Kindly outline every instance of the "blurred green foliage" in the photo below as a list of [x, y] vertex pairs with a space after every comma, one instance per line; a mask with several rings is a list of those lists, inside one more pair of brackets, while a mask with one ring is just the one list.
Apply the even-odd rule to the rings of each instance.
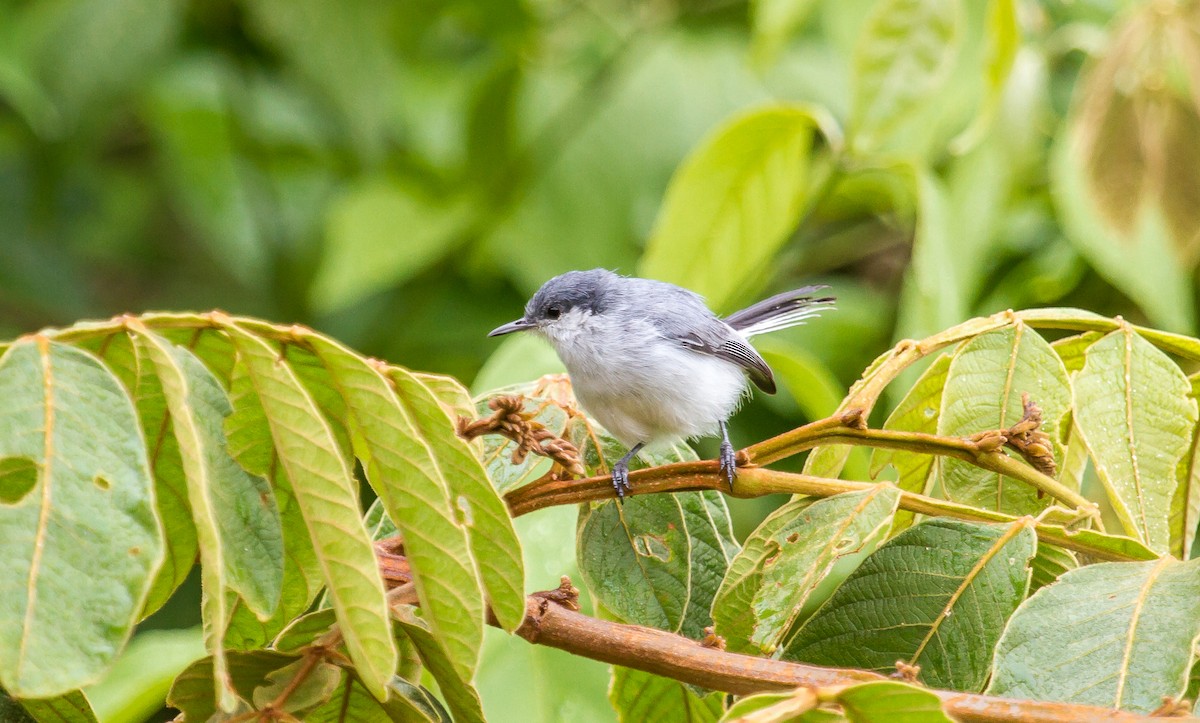
[[[218, 309], [313, 326], [354, 347], [406, 366], [454, 374], [480, 391], [558, 368], [551, 355], [517, 338], [498, 348], [485, 331], [516, 316], [528, 295], [553, 273], [597, 266], [676, 280], [709, 295], [722, 312], [781, 288], [824, 279], [839, 297], [839, 312], [771, 339], [771, 360], [782, 360], [783, 394], [754, 401], [733, 427], [738, 442], [764, 437], [824, 413], [873, 357], [897, 339], [925, 335], [977, 314], [1037, 305], [1074, 305], [1195, 334], [1194, 268], [1200, 255], [1200, 3], [1107, 0], [575, 0], [463, 0], [392, 3], [367, 0], [0, 0], [0, 338], [80, 319], [149, 309]], [[753, 156], [784, 163], [765, 176], [765, 206], [695, 194], [686, 179]], [[604, 666], [572, 661], [600, 676], [540, 712], [545, 720], [607, 718], [593, 689], [603, 689]], [[485, 703], [499, 721], [518, 696], [492, 646], [481, 674]], [[784, 129], [749, 112], [782, 105], [809, 120]], [[736, 529], [744, 535], [772, 504], [734, 508]], [[754, 230], [751, 247], [738, 247], [720, 230], [734, 221]], [[554, 672], [561, 654], [521, 649], [532, 665]], [[547, 570], [546, 587], [574, 564], [569, 554]]]

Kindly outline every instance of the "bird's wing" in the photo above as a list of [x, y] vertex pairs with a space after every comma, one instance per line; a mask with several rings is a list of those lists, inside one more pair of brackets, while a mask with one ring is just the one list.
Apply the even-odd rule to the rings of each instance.
[[747, 372], [752, 382], [766, 393], [775, 394], [776, 388], [772, 371], [766, 362], [753, 347], [741, 339], [731, 336], [719, 340], [702, 338], [699, 334], [688, 334], [677, 339], [686, 348], [737, 364]]

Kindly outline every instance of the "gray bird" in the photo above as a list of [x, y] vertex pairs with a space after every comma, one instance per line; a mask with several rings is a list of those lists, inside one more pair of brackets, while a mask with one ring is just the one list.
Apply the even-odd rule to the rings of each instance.
[[716, 317], [697, 293], [665, 282], [622, 276], [603, 269], [566, 272], [547, 281], [526, 305], [523, 317], [493, 330], [489, 337], [530, 330], [550, 342], [567, 368], [576, 395], [583, 408], [630, 450], [612, 468], [612, 481], [619, 499], [630, 490], [628, 463], [644, 446], [721, 433], [720, 468], [732, 486], [736, 471], [735, 455], [725, 423], [748, 393], [747, 378], [768, 394], [777, 390], [771, 369], [747, 340], [752, 336], [796, 326], [832, 307], [833, 297], [812, 295], [826, 286], [810, 286], [779, 294], [723, 318]]

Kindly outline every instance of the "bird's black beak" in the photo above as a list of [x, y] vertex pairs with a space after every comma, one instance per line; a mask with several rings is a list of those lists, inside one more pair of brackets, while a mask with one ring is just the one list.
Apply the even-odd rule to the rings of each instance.
[[525, 318], [521, 318], [498, 327], [490, 332], [487, 336], [492, 337], [504, 335], [533, 328], [535, 325], [530, 321]]

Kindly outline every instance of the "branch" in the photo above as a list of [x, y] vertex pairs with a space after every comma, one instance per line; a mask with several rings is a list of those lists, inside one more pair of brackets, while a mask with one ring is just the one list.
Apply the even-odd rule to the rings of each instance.
[[[786, 472], [758, 467], [740, 467], [733, 489], [729, 488], [715, 461], [708, 460], [671, 464], [630, 472], [631, 495], [703, 490], [716, 490], [737, 498], [752, 498], [781, 493], [823, 497], [871, 489], [881, 483], [851, 481]], [[579, 480], [559, 480], [544, 478], [506, 494], [505, 499], [514, 518], [550, 506], [569, 505], [616, 498], [609, 475], [602, 475]], [[921, 514], [938, 515], [973, 521], [1009, 523], [1016, 521], [1018, 516], [987, 510], [900, 490], [899, 508]], [[1077, 537], [1063, 527], [1035, 522], [1033, 527], [1041, 540], [1058, 547], [1084, 553], [1099, 559], [1118, 561], [1140, 561], [1146, 558], [1124, 553], [1098, 544], [1084, 537]]]
[[[610, 664], [620, 665], [706, 688], [739, 695], [772, 691], [786, 691], [801, 687], [825, 688], [886, 679], [874, 673], [858, 670], [825, 668], [727, 652], [672, 633], [639, 626], [604, 621], [567, 609], [573, 589], [565, 576], [558, 591], [531, 594], [527, 599], [526, 618], [516, 633], [525, 640]], [[949, 691], [930, 690], [940, 698], [947, 713], [963, 723], [1051, 723], [1095, 721], [1142, 721], [1148, 718], [1137, 714], [1078, 704], [1020, 700]]]

